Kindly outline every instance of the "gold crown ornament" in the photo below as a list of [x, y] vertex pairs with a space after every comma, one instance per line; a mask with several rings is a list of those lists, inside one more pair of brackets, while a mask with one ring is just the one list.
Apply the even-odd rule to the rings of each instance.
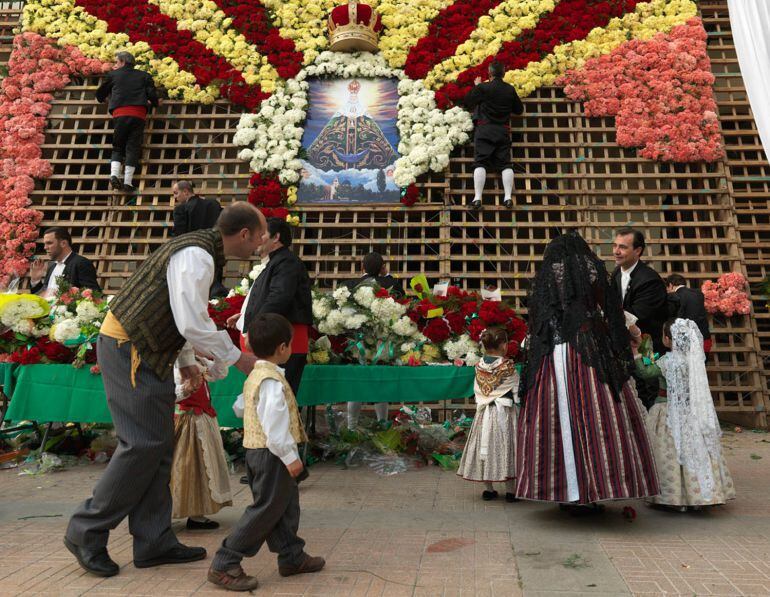
[[350, 52], [361, 51], [376, 52], [378, 48], [378, 40], [379, 32], [382, 28], [381, 17], [372, 7], [366, 4], [361, 4], [356, 0], [349, 0], [347, 4], [335, 7], [330, 14], [328, 20], [330, 47], [331, 51]]

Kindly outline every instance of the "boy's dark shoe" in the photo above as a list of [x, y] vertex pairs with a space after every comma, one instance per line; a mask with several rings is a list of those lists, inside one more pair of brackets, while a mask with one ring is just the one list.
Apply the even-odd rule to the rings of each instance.
[[111, 176], [110, 181], [110, 185], [112, 189], [118, 191], [122, 191], [123, 189], [123, 184], [119, 179], [117, 176]]
[[300, 565], [279, 567], [279, 574], [284, 577], [286, 577], [298, 574], [309, 573], [320, 571], [325, 565], [325, 560], [321, 557], [314, 557], [304, 553], [305, 558]]
[[497, 491], [493, 490], [485, 490], [482, 494], [482, 499], [485, 501], [490, 501], [497, 498], [499, 494], [498, 493]]
[[207, 577], [209, 582], [227, 590], [243, 592], [256, 590], [258, 586], [258, 581], [256, 577], [246, 575], [241, 566], [237, 566], [227, 571], [220, 571], [216, 570], [212, 567], [209, 569]]
[[193, 520], [192, 518], [188, 518], [186, 525], [187, 530], [214, 530], [219, 528], [220, 524], [213, 520], [203, 517], [206, 519], [202, 521]]

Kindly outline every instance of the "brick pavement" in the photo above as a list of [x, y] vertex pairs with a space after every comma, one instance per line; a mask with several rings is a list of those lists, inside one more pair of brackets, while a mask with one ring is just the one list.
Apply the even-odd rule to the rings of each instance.
[[[770, 460], [770, 434], [726, 433], [723, 444], [738, 490], [738, 501], [716, 510], [684, 515], [656, 511], [634, 502], [639, 517], [631, 524], [621, 516], [622, 504], [610, 504], [603, 515], [573, 519], [550, 504], [490, 502], [479, 500], [480, 485], [460, 481], [455, 475], [431, 467], [383, 478], [364, 468], [344, 470], [330, 464], [315, 466], [301, 491], [303, 511], [301, 530], [309, 552], [327, 557], [327, 567], [322, 573], [285, 579], [278, 575], [274, 556], [266, 550], [243, 564], [247, 571], [260, 577], [262, 595], [429, 596], [477, 595], [481, 596], [664, 595], [770, 595], [770, 496], [767, 465]], [[0, 471], [0, 595], [225, 595], [204, 580], [209, 561], [141, 570], [132, 567], [131, 542], [124, 522], [111, 536], [110, 553], [121, 566], [121, 574], [107, 580], [84, 574], [60, 543], [67, 518], [79, 500], [86, 498], [104, 466], [91, 465], [37, 477], [19, 476], [16, 471]], [[182, 542], [204, 546], [212, 552], [246, 505], [249, 496], [234, 474], [235, 504], [215, 517], [223, 526], [218, 532], [187, 532], [180, 522], [174, 523]]]

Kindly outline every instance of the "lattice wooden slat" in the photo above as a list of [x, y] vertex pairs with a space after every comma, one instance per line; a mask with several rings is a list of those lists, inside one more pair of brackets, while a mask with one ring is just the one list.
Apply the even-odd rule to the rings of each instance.
[[[469, 145], [455, 151], [446, 173], [427, 176], [420, 182], [429, 202], [405, 210], [400, 206], [310, 206], [303, 208], [294, 243], [317, 283], [328, 288], [359, 275], [361, 257], [373, 249], [383, 252], [393, 273], [405, 280], [420, 272], [432, 280], [449, 279], [469, 290], [498, 285], [526, 313], [526, 295], [547, 243], [556, 233], [577, 228], [612, 266], [610, 246], [615, 228], [631, 224], [645, 231], [649, 244], [646, 258], [660, 273], [683, 273], [693, 286], [729, 271], [745, 271], [754, 283], [770, 272], [770, 167], [762, 150], [734, 54], [725, 0], [710, 0], [699, 3], [709, 34], [709, 49], [717, 82], [715, 87], [728, 156], [718, 164], [661, 164], [638, 158], [635, 151], [618, 148], [613, 119], [586, 118], [581, 105], [564, 97], [559, 88], [544, 88], [525, 100], [526, 116], [513, 122], [516, 131], [514, 211], [503, 208], [500, 176], [489, 177], [484, 210], [477, 214], [466, 207], [473, 195], [473, 151]], [[207, 106], [166, 101], [148, 123], [142, 165], [137, 180], [142, 195], [131, 203], [107, 190], [110, 126], [107, 110], [92, 99], [97, 80], [78, 81], [56, 97], [43, 154], [54, 166], [54, 176], [38, 185], [32, 200], [44, 214], [44, 225], [60, 224], [70, 228], [81, 252], [97, 260], [100, 278], [108, 292], [116, 291], [141, 260], [170, 237], [172, 181], [182, 178], [194, 180], [201, 194], [218, 198], [224, 203], [247, 198], [249, 171], [230, 142], [239, 113], [223, 101]], [[770, 316], [761, 297], [756, 297], [754, 316], [713, 321], [716, 347], [708, 362], [712, 389], [720, 416], [766, 425], [766, 378], [770, 373]], [[18, 8], [4, 11], [0, 3], [0, 61], [4, 46], [7, 19], [18, 19]], [[233, 283], [246, 273], [249, 263], [229, 263], [225, 282]], [[470, 401], [454, 401], [449, 407], [471, 407]]]

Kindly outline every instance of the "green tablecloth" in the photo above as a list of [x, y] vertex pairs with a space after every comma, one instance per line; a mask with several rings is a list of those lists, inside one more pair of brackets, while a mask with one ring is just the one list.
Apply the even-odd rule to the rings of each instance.
[[[415, 367], [310, 365], [305, 368], [297, 403], [303, 406], [335, 403], [351, 401], [401, 403], [462, 398], [473, 395], [474, 370], [470, 367], [436, 366]], [[107, 423], [112, 421], [105, 399], [101, 376], [91, 374], [87, 368], [77, 370], [69, 365], [30, 365], [17, 367], [14, 372], [15, 382], [6, 421], [34, 420], [38, 422], [58, 421], [62, 422]], [[231, 406], [243, 387], [244, 375], [233, 368], [226, 379], [211, 384], [212, 403], [217, 411], [220, 424], [224, 427], [240, 427], [241, 421], [234, 416]]]
[[18, 365], [14, 363], [0, 363], [0, 385], [2, 386], [2, 390], [5, 395], [9, 397], [12, 395], [14, 387], [14, 371]]

